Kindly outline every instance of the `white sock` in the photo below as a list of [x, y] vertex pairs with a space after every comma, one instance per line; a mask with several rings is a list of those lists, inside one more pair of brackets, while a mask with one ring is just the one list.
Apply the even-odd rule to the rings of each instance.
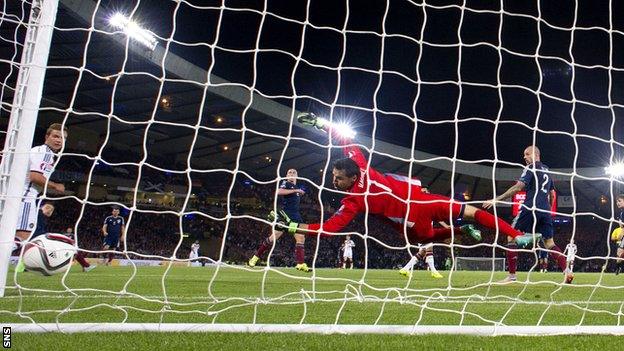
[[434, 257], [431, 255], [427, 256], [426, 255], [425, 261], [429, 268], [431, 272], [437, 272], [437, 271], [434, 264]]
[[416, 263], [418, 262], [418, 258], [416, 256], [412, 256], [410, 260], [402, 269], [407, 270], [411, 270]]

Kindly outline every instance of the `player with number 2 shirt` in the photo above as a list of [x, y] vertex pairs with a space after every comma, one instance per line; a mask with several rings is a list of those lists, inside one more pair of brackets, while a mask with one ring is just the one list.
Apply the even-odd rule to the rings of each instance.
[[[564, 273], [566, 283], [571, 283], [574, 276], [562, 251], [553, 241], [553, 224], [551, 211], [555, 197], [555, 190], [553, 181], [548, 167], [541, 162], [540, 150], [535, 146], [528, 146], [524, 151], [524, 160], [527, 165], [518, 181], [504, 193], [492, 201], [486, 201], [483, 205], [485, 209], [492, 207], [494, 202], [506, 199], [521, 190], [526, 189], [526, 199], [517, 215], [511, 223], [514, 228], [524, 232], [532, 232], [535, 225], [535, 233], [541, 233], [544, 244], [548, 250], [552, 259], [556, 261]], [[514, 238], [508, 237], [508, 245], [507, 255], [509, 276], [502, 282], [512, 282], [516, 280], [516, 273], [518, 254]]]

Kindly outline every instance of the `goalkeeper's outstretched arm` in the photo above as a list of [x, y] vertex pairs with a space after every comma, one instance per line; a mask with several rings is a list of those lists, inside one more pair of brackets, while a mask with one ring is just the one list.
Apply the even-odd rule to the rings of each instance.
[[280, 211], [276, 214], [272, 210], [268, 220], [276, 222], [276, 230], [282, 231], [286, 231], [291, 234], [298, 234], [328, 236], [334, 235], [351, 222], [358, 212], [356, 207], [343, 203], [343, 205], [336, 213], [323, 223], [315, 223], [309, 224], [293, 222], [284, 211]]

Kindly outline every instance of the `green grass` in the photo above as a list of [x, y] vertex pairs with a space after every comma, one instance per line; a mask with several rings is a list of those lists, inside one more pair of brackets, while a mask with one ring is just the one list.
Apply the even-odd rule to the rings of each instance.
[[581, 350], [618, 350], [621, 346], [621, 337], [607, 336], [567, 336], [545, 337], [485, 337], [450, 335], [399, 336], [395, 335], [323, 335], [210, 333], [199, 334], [195, 333], [85, 333], [68, 335], [56, 333], [46, 334], [14, 334], [13, 339], [13, 348], [28, 350], [58, 350], [95, 349], [99, 351], [116, 350], [161, 350], [165, 351], [180, 350], [292, 350], [428, 350], [498, 350], [515, 351], [538, 350], [542, 351]]
[[[447, 271], [444, 279], [434, 280], [424, 271], [416, 271], [410, 283], [393, 270], [352, 270], [318, 269], [314, 276], [288, 269], [266, 271], [260, 268], [252, 270], [231, 268], [173, 267], [165, 274], [165, 267], [141, 267], [135, 272], [129, 267], [99, 267], [88, 274], [73, 270], [63, 282], [62, 276], [44, 277], [36, 273], [18, 274], [16, 281], [11, 270], [8, 279], [10, 285], [0, 303], [0, 319], [2, 323], [103, 322], [154, 323], [237, 323], [326, 324], [356, 324], [445, 325], [491, 325], [496, 322], [511, 325], [619, 325], [623, 310], [624, 276], [577, 273], [573, 286], [561, 286], [562, 275], [558, 273], [519, 274], [520, 283], [505, 285], [487, 284], [504, 278], [505, 273], [473, 272], [454, 272], [450, 278]], [[457, 336], [332, 335], [244, 334], [121, 333], [109, 334], [96, 333], [67, 335], [51, 333], [43, 335], [14, 334], [14, 347], [36, 349], [53, 344], [68, 350], [72, 344], [93, 345], [114, 340], [119, 345], [132, 340], [137, 349], [193, 349], [195, 344], [216, 349], [244, 349], [253, 344], [261, 349], [301, 349], [302, 340], [312, 348], [351, 348], [356, 343], [379, 349], [374, 345], [386, 345], [387, 349], [416, 345], [425, 341], [433, 349], [460, 344], [467, 349], [496, 348], [509, 343], [509, 337], [490, 338]], [[539, 345], [546, 340], [554, 346], [574, 340], [570, 347], [594, 340], [590, 346], [607, 345], [613, 337], [569, 337], [519, 338], [524, 343]]]

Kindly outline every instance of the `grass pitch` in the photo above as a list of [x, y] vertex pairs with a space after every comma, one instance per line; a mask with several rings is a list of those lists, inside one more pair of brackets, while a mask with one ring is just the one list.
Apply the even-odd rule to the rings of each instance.
[[[37, 273], [9, 274], [6, 295], [0, 302], [0, 320], [4, 326], [13, 323], [75, 323], [79, 322], [184, 323], [375, 324], [400, 325], [491, 325], [495, 323], [510, 325], [622, 325], [624, 302], [620, 299], [624, 290], [624, 277], [611, 274], [578, 273], [573, 285], [560, 285], [563, 277], [560, 273], [520, 273], [519, 282], [505, 285], [491, 284], [505, 277], [504, 272], [444, 272], [445, 278], [435, 280], [425, 271], [416, 271], [410, 281], [391, 270], [353, 270], [319, 269], [312, 275], [289, 269], [176, 267], [164, 267], [100, 267], [88, 273], [82, 273], [75, 268], [66, 276], [43, 277]], [[230, 334], [214, 333], [197, 334], [169, 333], [97, 333], [66, 335], [51, 333], [47, 334], [14, 334], [13, 347], [33, 349], [53, 345], [66, 349], [78, 344], [98, 345], [98, 349], [116, 349], [132, 340], [137, 349], [183, 349], [205, 347], [220, 349], [276, 349], [353, 348], [379, 348], [380, 342], [390, 348], [411, 347], [424, 342], [434, 349], [460, 345], [468, 349], [499, 348], [517, 338], [502, 337], [359, 335]], [[585, 341], [593, 347], [608, 346], [616, 337], [604, 336], [548, 337], [516, 339], [543, 349], [545, 344], [562, 349], [569, 341], [571, 347], [581, 348]]]

